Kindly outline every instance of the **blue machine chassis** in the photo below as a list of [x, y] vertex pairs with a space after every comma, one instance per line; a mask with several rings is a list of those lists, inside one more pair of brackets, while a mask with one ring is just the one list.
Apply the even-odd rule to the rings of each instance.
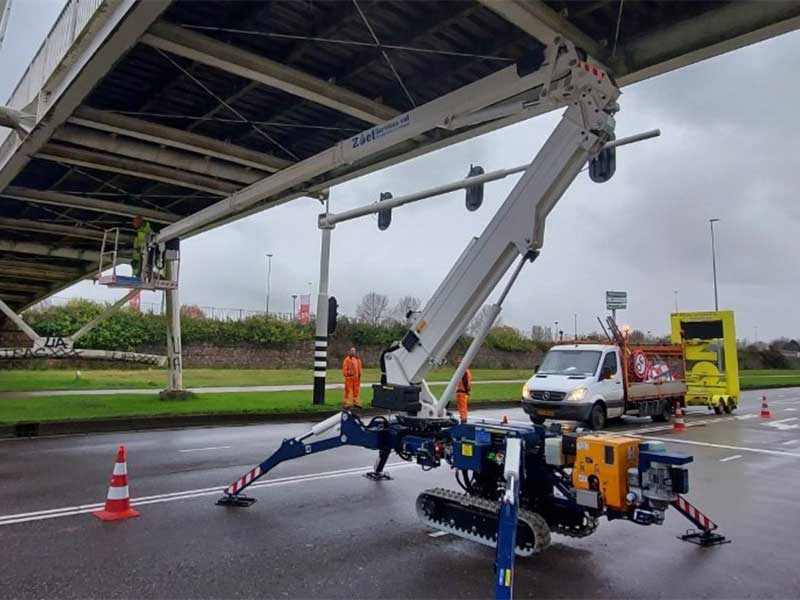
[[[303, 435], [285, 439], [277, 450], [258, 465], [225, 489], [217, 504], [224, 506], [250, 506], [256, 499], [241, 494], [247, 487], [283, 462], [343, 446], [357, 446], [379, 451], [374, 471], [364, 474], [372, 480], [390, 479], [383, 470], [393, 451], [403, 460], [414, 461], [426, 470], [439, 467], [443, 460], [462, 472], [487, 473], [494, 490], [481, 489], [484, 494], [493, 492], [500, 503], [498, 515], [495, 572], [495, 598], [510, 599], [512, 595], [517, 526], [521, 489], [525, 494], [526, 502], [548, 520], [565, 516], [579, 522], [586, 513], [601, 516], [578, 504], [568, 477], [560, 468], [546, 464], [544, 457], [544, 439], [555, 435], [541, 426], [522, 424], [462, 423], [449, 419], [426, 421], [396, 417], [375, 416], [366, 424], [351, 411], [345, 410], [319, 424]], [[519, 438], [523, 448], [518, 467], [519, 479], [511, 482], [511, 493], [506, 493], [506, 482], [500, 477], [507, 439]], [[710, 540], [708, 531], [679, 502], [687, 503], [680, 497], [674, 504], [681, 514], [703, 529], [703, 540]], [[684, 455], [658, 454], [660, 461], [669, 458], [684, 464], [692, 459]], [[309, 440], [337, 429], [337, 435], [314, 441]], [[609, 519], [626, 517], [621, 514], [605, 514]], [[646, 526], [652, 522], [635, 521]]]

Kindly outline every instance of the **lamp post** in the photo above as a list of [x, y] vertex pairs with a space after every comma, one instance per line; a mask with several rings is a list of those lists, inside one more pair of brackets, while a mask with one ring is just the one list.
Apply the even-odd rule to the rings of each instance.
[[554, 321], [555, 330], [554, 333], [554, 341], [558, 341], [558, 320]]
[[676, 313], [679, 312], [678, 303], [678, 290], [674, 290], [674, 297], [675, 311]]
[[714, 227], [714, 223], [721, 220], [717, 218], [709, 219], [711, 236], [712, 258], [713, 277], [714, 289], [715, 310], [718, 311], [719, 309], [718, 301], [717, 278], [716, 267], [715, 246]]
[[292, 316], [292, 320], [296, 320], [296, 300], [298, 296], [297, 294], [292, 294], [293, 305]]
[[273, 254], [269, 253], [266, 256], [268, 260], [267, 286], [266, 301], [266, 311], [267, 317], [269, 314], [269, 310], [271, 287], [271, 266]]
[[577, 341], [578, 339], [578, 328], [577, 321], [578, 317], [577, 313], [574, 313], [574, 340]]

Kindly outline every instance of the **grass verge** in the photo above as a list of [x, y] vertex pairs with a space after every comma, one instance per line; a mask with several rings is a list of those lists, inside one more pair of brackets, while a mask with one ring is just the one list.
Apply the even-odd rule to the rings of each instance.
[[[162, 370], [116, 370], [82, 370], [79, 380], [74, 370], [12, 370], [0, 371], [0, 391], [88, 390], [93, 389], [162, 389], [166, 381], [166, 372]], [[188, 387], [250, 386], [312, 384], [314, 371], [302, 369], [185, 369], [184, 374], [184, 384]], [[505, 369], [474, 369], [473, 374], [474, 380], [483, 381], [505, 379], [527, 379], [533, 370]], [[434, 369], [427, 379], [433, 381], [447, 381], [453, 372], [453, 368]], [[380, 377], [378, 369], [365, 369], [362, 378], [363, 382], [377, 382]], [[329, 369], [328, 374], [328, 383], [343, 383], [343, 378], [339, 369]]]
[[[255, 413], [272, 414], [300, 412], [316, 412], [343, 407], [343, 390], [330, 390], [327, 395], [325, 406], [312, 405], [310, 392], [265, 392], [201, 393], [189, 400], [163, 401], [156, 395], [133, 395], [63, 396], [0, 400], [0, 424], [11, 425], [20, 422], [36, 422], [101, 419], [125, 417], [197, 415], [222, 413], [235, 414]], [[514, 400], [520, 398], [520, 384], [486, 384], [473, 388], [472, 401], [499, 401]], [[363, 391], [362, 405], [369, 406], [369, 394]], [[436, 393], [443, 391], [444, 385], [432, 385], [432, 390]]]

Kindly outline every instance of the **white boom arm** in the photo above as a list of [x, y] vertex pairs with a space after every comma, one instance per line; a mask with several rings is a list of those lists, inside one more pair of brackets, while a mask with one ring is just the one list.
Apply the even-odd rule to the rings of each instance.
[[611, 115], [616, 111], [619, 91], [607, 74], [582, 60], [573, 46], [562, 41], [557, 52], [551, 48], [550, 61], [542, 67], [550, 72], [548, 90], [550, 102], [568, 106], [559, 124], [480, 236], [472, 239], [458, 260], [422, 311], [414, 317], [409, 330], [398, 348], [384, 354], [385, 384], [389, 386], [421, 386], [420, 401], [423, 409], [417, 415], [424, 418], [437, 418], [446, 416], [446, 394], [438, 403], [422, 380], [430, 369], [443, 363], [446, 355], [518, 256], [535, 257], [542, 246], [546, 217], [589, 159], [593, 158], [613, 136], [615, 123]]

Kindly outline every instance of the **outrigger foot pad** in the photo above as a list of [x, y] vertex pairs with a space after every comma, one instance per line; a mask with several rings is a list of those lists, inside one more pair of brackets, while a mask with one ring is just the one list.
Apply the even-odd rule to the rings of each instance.
[[216, 505], [221, 506], [244, 507], [248, 507], [255, 503], [256, 499], [251, 497], [239, 495], [226, 494], [216, 502]]
[[692, 543], [704, 547], [720, 545], [733, 542], [724, 536], [710, 531], [703, 531], [691, 529], [687, 531], [684, 535], [678, 536], [678, 539]]
[[390, 480], [394, 479], [385, 473], [373, 471], [373, 472], [364, 473], [364, 476], [369, 479], [375, 481]]

